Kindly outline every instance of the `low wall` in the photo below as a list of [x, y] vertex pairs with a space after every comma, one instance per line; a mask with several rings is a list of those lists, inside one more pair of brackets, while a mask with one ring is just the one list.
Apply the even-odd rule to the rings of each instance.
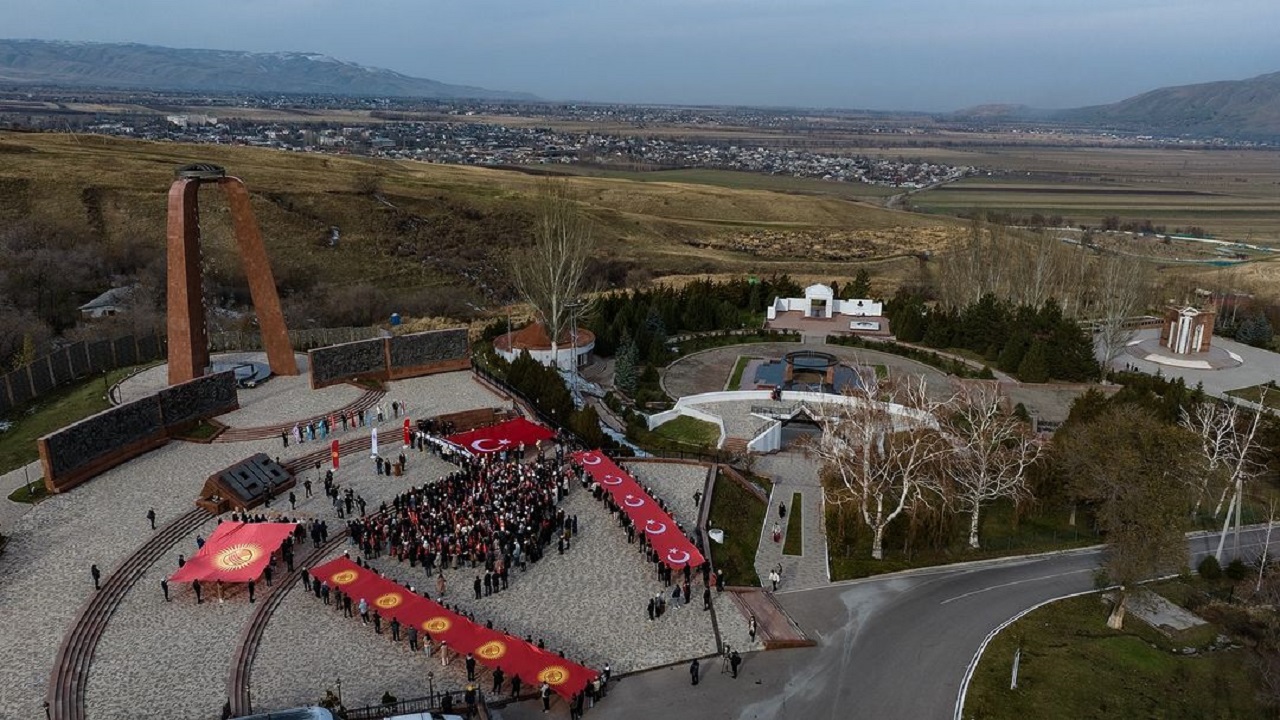
[[466, 328], [457, 328], [424, 332], [335, 345], [310, 351], [311, 387], [315, 389], [360, 378], [371, 378], [385, 381], [415, 377], [436, 373], [470, 369], [470, 349]]
[[113, 467], [167, 443], [174, 434], [197, 422], [238, 408], [234, 372], [227, 371], [166, 388], [155, 394], [116, 406], [40, 438], [38, 444], [47, 489], [51, 492], [63, 492]]

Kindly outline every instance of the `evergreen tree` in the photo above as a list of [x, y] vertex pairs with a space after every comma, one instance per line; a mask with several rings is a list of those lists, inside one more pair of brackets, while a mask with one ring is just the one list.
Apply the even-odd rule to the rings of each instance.
[[1010, 373], [1017, 373], [1030, 342], [1030, 338], [1025, 331], [1017, 331], [1011, 335], [1000, 352], [997, 361], [997, 366], [1000, 370]]
[[1021, 381], [1028, 383], [1043, 383], [1049, 381], [1049, 368], [1048, 353], [1045, 343], [1038, 338], [1033, 341], [1019, 365], [1016, 374]]
[[871, 276], [869, 272], [866, 268], [860, 268], [857, 272], [854, 279], [847, 288], [845, 295], [847, 299], [869, 299], [871, 291]]
[[572, 412], [569, 419], [569, 427], [585, 443], [588, 448], [601, 448], [605, 443], [605, 435], [601, 428], [599, 418], [594, 406], [589, 405], [583, 409]]
[[624, 338], [615, 360], [614, 385], [622, 392], [633, 397], [637, 386], [637, 369], [638, 355], [636, 346], [629, 336], [624, 334]]

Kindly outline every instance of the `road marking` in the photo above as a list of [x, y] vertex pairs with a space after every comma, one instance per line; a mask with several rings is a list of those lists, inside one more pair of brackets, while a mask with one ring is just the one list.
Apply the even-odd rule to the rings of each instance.
[[1075, 574], [1088, 572], [1090, 573], [1095, 572], [1096, 568], [1083, 568], [1077, 570], [1025, 579], [990, 586], [966, 593], [941, 601], [940, 604], [945, 605], [955, 601], [983, 593], [989, 591], [1018, 585], [1030, 582], [1057, 578]]

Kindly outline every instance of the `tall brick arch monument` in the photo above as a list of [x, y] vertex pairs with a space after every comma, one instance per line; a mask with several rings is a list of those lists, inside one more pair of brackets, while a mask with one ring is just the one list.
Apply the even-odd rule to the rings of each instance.
[[239, 253], [243, 264], [271, 372], [280, 375], [299, 375], [299, 370], [290, 342], [272, 272], [246, 187], [239, 178], [228, 176], [222, 167], [198, 163], [178, 168], [169, 192], [167, 230], [167, 301], [168, 379], [171, 385], [201, 377], [210, 363], [208, 335], [203, 298], [200, 242], [198, 191], [201, 185], [211, 183], [221, 188], [228, 202]]

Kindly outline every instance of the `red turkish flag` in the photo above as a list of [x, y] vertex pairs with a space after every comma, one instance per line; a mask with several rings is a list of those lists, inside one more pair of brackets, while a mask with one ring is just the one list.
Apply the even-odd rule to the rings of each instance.
[[340, 461], [340, 456], [339, 441], [335, 439], [331, 443], [331, 457], [332, 467], [335, 472], [339, 469]]
[[411, 445], [411, 429], [410, 420], [406, 418], [403, 425], [403, 442], [405, 449]]

